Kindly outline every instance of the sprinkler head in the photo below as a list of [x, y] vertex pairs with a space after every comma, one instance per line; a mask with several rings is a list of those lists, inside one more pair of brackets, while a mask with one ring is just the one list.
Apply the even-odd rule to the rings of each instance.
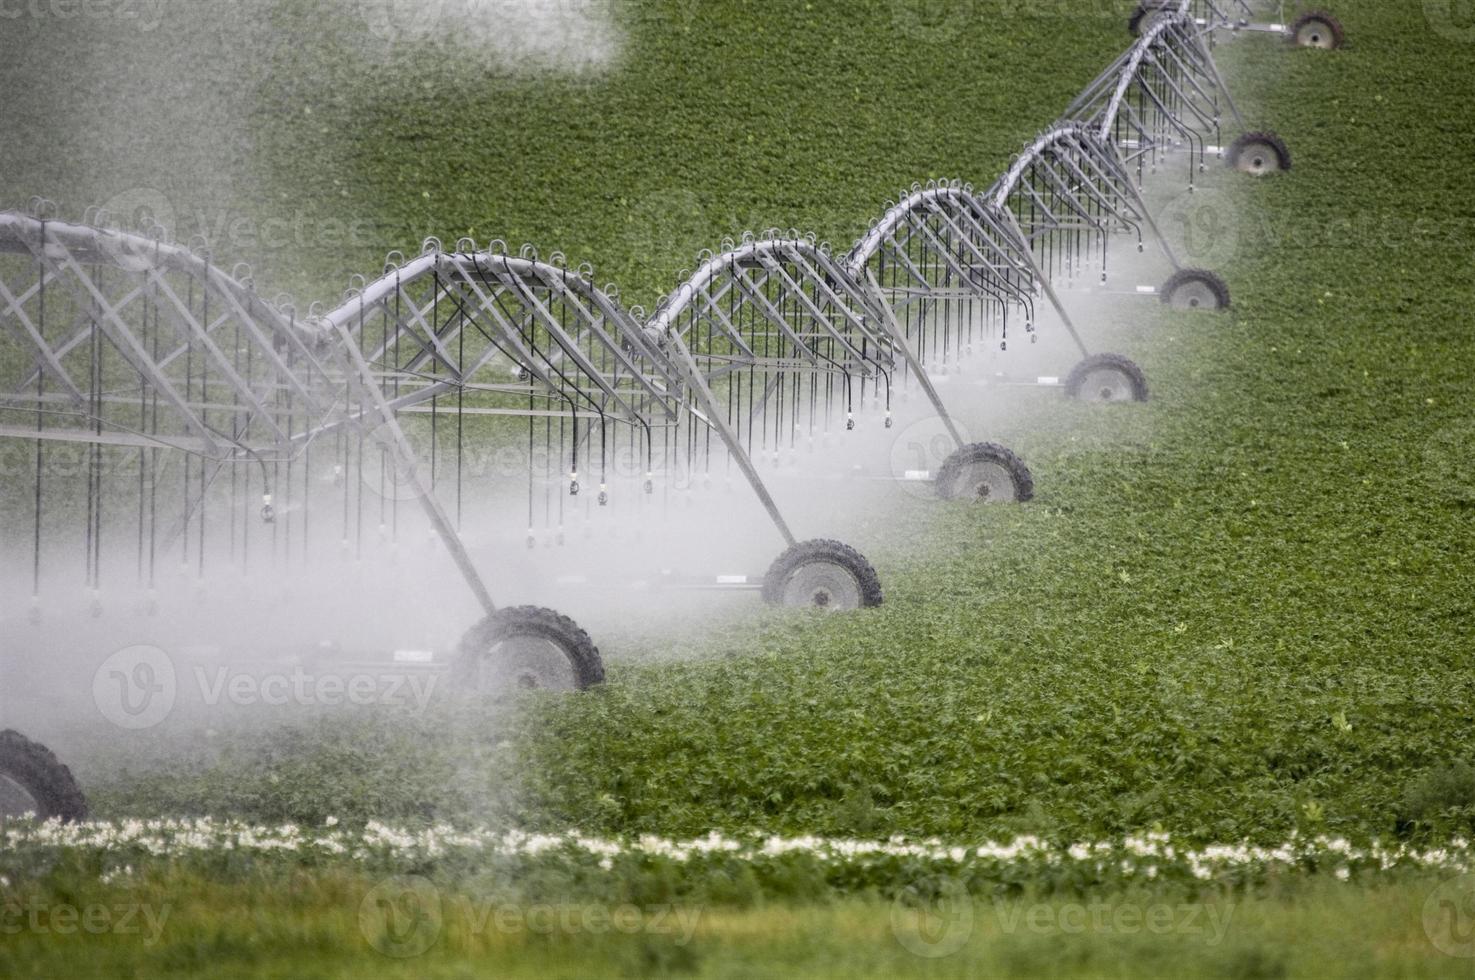
[[263, 505], [261, 509], [261, 516], [264, 524], [274, 524], [276, 519], [276, 513], [273, 504], [273, 498], [271, 494], [263, 494]]
[[609, 495], [606, 486], [602, 484], [600, 490], [598, 497], [598, 502], [601, 507], [607, 506], [609, 499]]

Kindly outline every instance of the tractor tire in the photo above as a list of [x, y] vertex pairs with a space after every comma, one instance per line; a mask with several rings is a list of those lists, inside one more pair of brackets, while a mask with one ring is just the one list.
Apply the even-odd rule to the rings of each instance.
[[[83, 821], [88, 818], [88, 805], [70, 770], [59, 762], [51, 751], [13, 731], [0, 732], [0, 787], [9, 782], [6, 795], [15, 796], [17, 791], [33, 803], [36, 817], [43, 820], [59, 819], [65, 822]], [[33, 808], [27, 804], [24, 809], [28, 811]]]
[[1273, 173], [1292, 170], [1292, 158], [1289, 148], [1278, 135], [1268, 132], [1252, 132], [1241, 135], [1228, 149], [1225, 157], [1228, 167], [1259, 178]]
[[1080, 363], [1067, 378], [1065, 389], [1067, 397], [1077, 400], [1102, 403], [1125, 402], [1146, 402], [1149, 398], [1148, 385], [1144, 374], [1138, 365], [1122, 355], [1106, 353], [1090, 356]]
[[880, 606], [884, 600], [879, 576], [866, 558], [854, 549], [838, 541], [815, 540], [797, 544], [785, 551], [773, 564], [764, 579], [763, 598], [770, 605], [794, 608], [816, 608], [834, 611], [841, 611]]
[[974, 500], [986, 503], [1025, 503], [1034, 497], [1033, 477], [1023, 460], [1006, 447], [990, 442], [962, 447], [951, 455], [939, 470], [935, 485], [939, 498], [945, 500]]
[[1161, 300], [1164, 305], [1181, 310], [1224, 310], [1229, 308], [1231, 301], [1229, 286], [1222, 277], [1211, 271], [1199, 269], [1182, 269], [1169, 278], [1160, 291]]
[[1331, 14], [1318, 10], [1304, 13], [1292, 24], [1288, 32], [1288, 39], [1294, 46], [1331, 50], [1343, 47], [1345, 40], [1345, 31], [1339, 20]]
[[470, 629], [462, 639], [451, 672], [452, 687], [458, 692], [471, 695], [494, 696], [521, 690], [581, 691], [602, 683], [605, 677], [601, 656], [587, 633], [571, 619], [547, 608], [525, 606], [500, 609]]

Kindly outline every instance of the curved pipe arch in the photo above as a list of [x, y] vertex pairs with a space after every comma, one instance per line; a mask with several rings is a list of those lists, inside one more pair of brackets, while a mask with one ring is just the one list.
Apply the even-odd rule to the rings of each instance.
[[259, 297], [251, 287], [184, 246], [122, 230], [101, 228], [54, 219], [44, 219], [14, 211], [0, 212], [0, 252], [39, 255], [60, 259], [63, 251], [84, 264], [106, 265], [136, 273], [153, 269], [170, 270], [194, 277], [229, 295], [241, 306], [261, 314], [272, 331], [305, 344], [315, 344], [324, 336], [303, 323], [285, 317]]
[[944, 202], [966, 208], [975, 200], [971, 186], [948, 184], [916, 190], [889, 208], [881, 220], [874, 224], [845, 257], [844, 265], [848, 273], [857, 277], [863, 274], [866, 264], [883, 249], [888, 238], [901, 228], [913, 215], [944, 208]]

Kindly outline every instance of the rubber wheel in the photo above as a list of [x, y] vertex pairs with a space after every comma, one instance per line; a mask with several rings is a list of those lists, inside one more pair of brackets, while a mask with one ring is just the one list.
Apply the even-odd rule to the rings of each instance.
[[1075, 368], [1067, 379], [1065, 389], [1067, 397], [1077, 400], [1102, 403], [1135, 401], [1144, 403], [1149, 397], [1147, 381], [1140, 367], [1124, 356], [1106, 353], [1089, 356]]
[[1267, 132], [1252, 132], [1240, 136], [1230, 147], [1226, 155], [1227, 164], [1233, 169], [1258, 177], [1281, 171], [1289, 171], [1292, 167], [1292, 159], [1288, 147], [1276, 134]]
[[0, 732], [0, 819], [32, 811], [39, 819], [46, 820], [57, 818], [65, 822], [83, 821], [88, 817], [88, 808], [85, 798], [69, 769], [60, 763], [51, 751], [13, 731]]
[[939, 471], [935, 485], [939, 498], [945, 500], [971, 500], [987, 503], [1025, 503], [1034, 497], [1033, 477], [1023, 461], [1012, 451], [998, 444], [984, 443], [962, 447], [947, 459]]
[[1300, 47], [1324, 49], [1337, 49], [1343, 46], [1345, 39], [1345, 33], [1343, 27], [1337, 18], [1323, 11], [1312, 11], [1304, 14], [1295, 21], [1288, 32], [1288, 38], [1292, 44]]
[[1165, 283], [1160, 292], [1161, 299], [1163, 304], [1178, 310], [1224, 310], [1230, 307], [1230, 291], [1227, 283], [1217, 274], [1207, 270], [1195, 269], [1185, 269], [1177, 272]]
[[450, 674], [455, 690], [472, 695], [498, 695], [522, 690], [581, 691], [604, 682], [605, 674], [600, 654], [587, 633], [571, 619], [547, 608], [525, 606], [500, 609], [469, 630], [463, 638]]
[[814, 608], [832, 611], [841, 611], [880, 606], [884, 600], [881, 583], [875, 570], [863, 555], [839, 541], [816, 540], [797, 544], [787, 550], [773, 563], [764, 580], [763, 598], [770, 605], [797, 608]]

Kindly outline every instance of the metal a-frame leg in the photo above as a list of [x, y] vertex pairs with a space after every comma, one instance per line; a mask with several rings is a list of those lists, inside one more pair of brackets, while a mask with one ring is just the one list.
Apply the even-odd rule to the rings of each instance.
[[798, 543], [748, 455], [726, 422], [721, 408], [693, 356], [680, 337], [674, 334], [669, 334], [669, 340], [677, 355], [676, 363], [683, 371], [694, 395], [707, 416], [706, 421], [716, 430], [731, 455], [737, 462], [768, 514], [789, 547]]
[[998, 209], [1003, 215], [1007, 223], [1007, 227], [1015, 240], [1016, 248], [1027, 263], [1032, 275], [1041, 286], [1052, 306], [1060, 317], [1068, 332], [1084, 357], [1089, 357], [1091, 352], [1082, 339], [1072, 319], [1066, 310], [1047, 273], [1041, 268], [1026, 237], [1013, 214], [1006, 209]]
[[1156, 220], [1152, 215], [1146, 201], [1141, 192], [1119, 161], [1114, 161], [1114, 165], [1121, 171], [1120, 175], [1123, 179], [1123, 185], [1129, 189], [1135, 203], [1163, 253], [1171, 264], [1175, 272], [1181, 271], [1185, 268], [1180, 262]]
[[[399, 474], [410, 481], [418, 500], [436, 532], [447, 548], [463, 577], [488, 616], [496, 612], [497, 608], [484, 581], [468, 553], [454, 525], [420, 472], [420, 467], [392, 409], [375, 382], [371, 369], [346, 327], [339, 324], [336, 328], [341, 343], [363, 388], [369, 392], [380, 424], [368, 433], [388, 451]], [[367, 414], [357, 420], [357, 424], [364, 427], [371, 416]]]
[[882, 312], [893, 341], [901, 352], [903, 357], [922, 387], [933, 408], [959, 449], [966, 447], [961, 433], [922, 364], [909, 344], [904, 330], [896, 319], [890, 305], [870, 269], [866, 269], [864, 273], [874, 295], [874, 300]]

